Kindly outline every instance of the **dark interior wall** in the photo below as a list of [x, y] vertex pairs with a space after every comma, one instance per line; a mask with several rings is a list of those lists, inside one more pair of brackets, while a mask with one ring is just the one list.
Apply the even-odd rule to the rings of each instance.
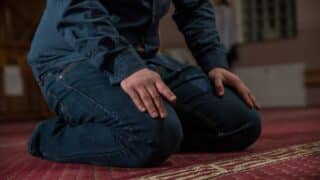
[[175, 23], [173, 22], [172, 17], [172, 16], [174, 9], [173, 5], [171, 4], [169, 11], [166, 15], [161, 21], [160, 28], [161, 46], [162, 49], [171, 48], [179, 48], [186, 47], [185, 42], [182, 35], [178, 30]]
[[0, 29], [0, 43], [2, 44], [13, 43], [17, 41], [24, 42], [30, 42], [43, 10], [45, 5], [45, 0], [27, 0], [29, 1], [21, 0], [0, 0], [0, 20], [1, 24]]

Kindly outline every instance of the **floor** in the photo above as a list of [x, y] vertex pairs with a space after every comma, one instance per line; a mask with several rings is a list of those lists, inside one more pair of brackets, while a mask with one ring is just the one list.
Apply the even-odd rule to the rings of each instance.
[[54, 163], [32, 157], [26, 151], [26, 141], [35, 124], [34, 122], [22, 122], [0, 123], [0, 180], [5, 179], [12, 179], [16, 180], [28, 179], [33, 180], [44, 179], [53, 180], [57, 179], [62, 180], [88, 180], [93, 179], [97, 180], [122, 179], [192, 179], [242, 179], [246, 180], [253, 179], [320, 179], [320, 107], [316, 108], [298, 108], [270, 109], [262, 110], [263, 118], [263, 132], [261, 137], [256, 144], [245, 151], [234, 153], [197, 153], [173, 154], [161, 167], [134, 169], [100, 167], [91, 165], [69, 164]]

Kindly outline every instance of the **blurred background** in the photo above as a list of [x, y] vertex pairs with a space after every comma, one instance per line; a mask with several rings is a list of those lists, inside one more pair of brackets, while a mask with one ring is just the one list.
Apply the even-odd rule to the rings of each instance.
[[[263, 108], [272, 108], [311, 107], [320, 105], [320, 0], [214, 0], [218, 30], [222, 40], [228, 51], [228, 59], [233, 71], [237, 73], [251, 88]], [[52, 114], [47, 108], [38, 87], [33, 78], [29, 67], [26, 62], [26, 58], [33, 35], [45, 6], [45, 0], [0, 0], [0, 121], [14, 120], [40, 120]], [[173, 7], [171, 7], [169, 13], [163, 19], [161, 23], [160, 34], [162, 42], [161, 52], [172, 56], [185, 63], [196, 64], [187, 48], [183, 38], [171, 18]]]

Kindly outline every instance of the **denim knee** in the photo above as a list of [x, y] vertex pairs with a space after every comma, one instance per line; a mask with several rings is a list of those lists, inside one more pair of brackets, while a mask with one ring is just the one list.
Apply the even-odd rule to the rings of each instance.
[[244, 127], [243, 130], [240, 131], [238, 135], [241, 139], [239, 143], [238, 141], [238, 145], [235, 150], [243, 150], [247, 148], [251, 145], [257, 140], [261, 133], [261, 119], [260, 115], [258, 111], [254, 109], [251, 109], [247, 114], [247, 116], [241, 118], [245, 118], [246, 122], [246, 124], [242, 127]]
[[144, 143], [136, 149], [141, 152], [139, 153], [133, 165], [135, 167], [145, 167], [154, 166], [160, 164], [166, 160], [171, 154], [179, 150], [183, 137], [182, 128], [179, 120], [176, 115], [168, 115], [167, 118], [161, 120], [157, 119], [150, 119], [155, 123], [151, 123], [150, 130], [151, 135], [149, 140], [149, 142]]

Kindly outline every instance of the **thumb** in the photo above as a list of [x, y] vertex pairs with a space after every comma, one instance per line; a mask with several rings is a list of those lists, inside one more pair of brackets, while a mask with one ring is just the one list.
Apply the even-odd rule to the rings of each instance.
[[223, 83], [222, 78], [218, 77], [217, 76], [214, 80], [215, 89], [218, 96], [223, 96], [224, 94], [224, 87]]

